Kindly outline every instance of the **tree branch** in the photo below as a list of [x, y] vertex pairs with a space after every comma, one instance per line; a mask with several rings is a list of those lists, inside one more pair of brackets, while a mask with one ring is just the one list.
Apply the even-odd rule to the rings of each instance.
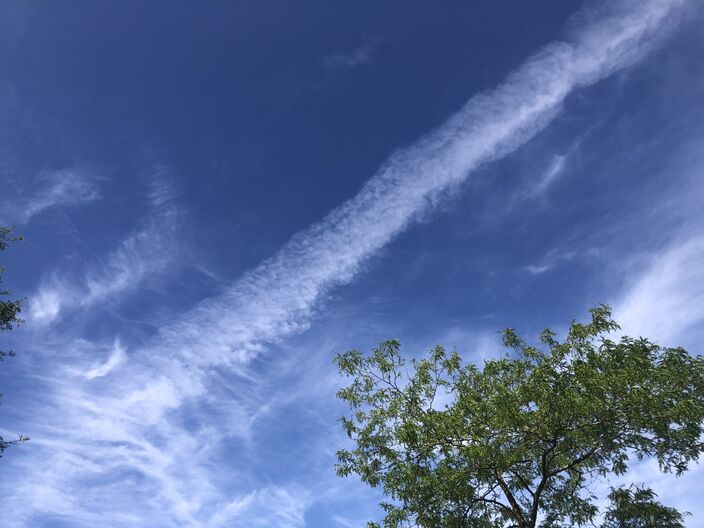
[[494, 469], [494, 475], [498, 483], [511, 506], [511, 508], [516, 518], [521, 526], [525, 525], [525, 518], [523, 512], [521, 508], [510, 489], [499, 472], [495, 467]]

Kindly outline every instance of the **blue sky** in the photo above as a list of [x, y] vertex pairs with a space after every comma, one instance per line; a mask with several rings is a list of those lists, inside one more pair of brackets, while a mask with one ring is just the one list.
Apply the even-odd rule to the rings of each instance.
[[[3, 456], [0, 498], [1, 526], [357, 527], [377, 517], [378, 492], [334, 475], [335, 451], [347, 442], [336, 419], [345, 411], [334, 395], [340, 383], [331, 360], [337, 351], [368, 349], [387, 337], [398, 337], [412, 356], [440, 342], [476, 361], [502, 353], [496, 331], [512, 325], [528, 337], [548, 326], [560, 331], [598, 302], [610, 303], [625, 332], [699, 353], [704, 332], [704, 121], [704, 17], [696, 0], [644, 0], [603, 3], [557, 2], [525, 3], [325, 2], [175, 3], [110, 2], [3, 3], [0, 14], [0, 180], [0, 223], [14, 225], [27, 239], [4, 254], [8, 285], [27, 300], [24, 327], [2, 336], [19, 354], [0, 369], [2, 435], [23, 432], [33, 439]], [[654, 486], [664, 502], [692, 511], [689, 527], [701, 524], [704, 470], [698, 466], [682, 478], [660, 476], [652, 463], [635, 465], [629, 478]]]

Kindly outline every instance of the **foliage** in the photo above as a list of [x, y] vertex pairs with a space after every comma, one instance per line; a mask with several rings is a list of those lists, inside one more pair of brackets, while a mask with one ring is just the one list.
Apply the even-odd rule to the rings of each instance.
[[[5, 300], [1, 298], [11, 294], [6, 290], [0, 288], [0, 331], [6, 331], [11, 330], [23, 321], [19, 317], [22, 307], [22, 300]], [[0, 226], [0, 251], [6, 250], [11, 242], [21, 240], [21, 237], [13, 237], [11, 229]], [[27, 437], [21, 435], [15, 440], [7, 441], [0, 435], [0, 457], [5, 449], [14, 444], [27, 440]], [[15, 355], [13, 351], [7, 351], [0, 350], [0, 362], [6, 357]], [[5, 268], [0, 265], [0, 283], [1, 283]]]
[[[427, 358], [407, 363], [400, 354], [399, 340], [385, 341], [367, 357], [354, 349], [335, 358], [341, 373], [352, 381], [337, 394], [353, 412], [341, 421], [355, 447], [338, 451], [338, 475], [358, 474], [369, 486], [381, 486], [388, 500], [381, 505], [385, 512], [384, 527], [483, 528], [583, 526], [600, 518], [590, 486], [596, 477], [625, 474], [630, 460], [654, 456], [661, 470], [681, 475], [704, 449], [701, 439], [704, 416], [704, 357], [692, 357], [682, 348], [663, 348], [643, 338], [608, 339], [609, 334], [618, 328], [607, 305], [592, 308], [589, 324], [572, 323], [562, 343], [550, 329], [540, 333], [541, 348], [527, 345], [511, 328], [503, 332], [503, 341], [510, 351], [502, 358], [485, 361], [483, 367], [464, 363], [456, 352], [449, 353], [441, 346], [435, 347]], [[651, 526], [646, 524], [619, 524], [620, 515], [635, 515], [623, 506], [632, 492], [646, 510], [654, 504], [642, 491], [613, 491], [614, 506], [607, 514], [607, 526]], [[661, 514], [677, 520], [674, 510], [660, 509]]]
[[612, 504], [605, 516], [604, 528], [684, 528], [683, 515], [675, 509], [664, 506], [655, 500], [656, 494], [651, 490], [644, 487], [632, 487], [612, 489], [609, 498]]

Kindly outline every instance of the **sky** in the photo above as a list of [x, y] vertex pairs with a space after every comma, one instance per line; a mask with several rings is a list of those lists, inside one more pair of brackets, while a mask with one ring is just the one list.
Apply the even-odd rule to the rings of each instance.
[[[0, 337], [18, 355], [0, 365], [0, 434], [26, 433], [32, 440], [7, 451], [0, 462], [0, 527], [211, 527], [350, 528], [381, 517], [378, 491], [334, 474], [335, 451], [349, 445], [338, 420], [346, 410], [334, 394], [343, 384], [332, 362], [336, 352], [369, 350], [385, 338], [398, 337], [407, 356], [420, 356], [438, 342], [476, 363], [502, 354], [498, 331], [511, 326], [531, 340], [546, 326], [561, 332], [599, 302], [611, 305], [624, 333], [700, 353], [704, 327], [704, 7], [696, 0], [507, 2], [298, 2], [162, 3], [73, 1], [1, 3], [0, 10], [0, 224], [14, 226], [25, 239], [4, 253], [5, 283], [25, 303], [23, 326]], [[659, 474], [654, 464], [636, 464], [627, 478], [653, 486], [664, 503], [692, 512], [687, 527], [703, 523], [704, 466], [695, 466], [682, 478]]]

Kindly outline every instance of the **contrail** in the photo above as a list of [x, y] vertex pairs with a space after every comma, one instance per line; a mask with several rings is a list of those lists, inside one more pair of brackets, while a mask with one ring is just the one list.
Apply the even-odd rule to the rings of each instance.
[[[658, 44], [676, 24], [678, 14], [687, 1], [655, 1], [611, 3], [610, 11], [574, 33], [572, 40], [550, 44], [531, 57], [492, 92], [473, 96], [463, 108], [442, 125], [415, 143], [394, 153], [357, 195], [334, 210], [320, 222], [297, 234], [272, 257], [237, 281], [225, 295], [204, 302], [181, 321], [164, 331], [160, 338], [192, 361], [209, 364], [245, 359], [265, 345], [307, 327], [312, 313], [321, 297], [333, 287], [350, 281], [364, 263], [419, 217], [427, 213], [448, 190], [462, 183], [480, 166], [511, 153], [548, 125], [558, 113], [566, 97], [575, 89], [592, 84], [633, 63]], [[576, 20], [599, 12], [583, 10]], [[201, 321], [207, 321], [211, 331], [202, 332]]]

